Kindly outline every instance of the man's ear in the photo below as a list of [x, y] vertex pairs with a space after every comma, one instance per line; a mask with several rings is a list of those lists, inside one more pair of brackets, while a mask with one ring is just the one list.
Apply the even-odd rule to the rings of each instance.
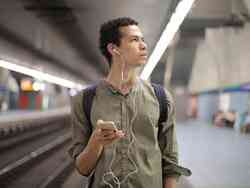
[[114, 47], [112, 43], [110, 43], [107, 45], [107, 49], [109, 53], [113, 56], [114, 54]]
[[110, 43], [107, 45], [107, 48], [109, 52], [112, 56], [115, 54], [120, 56], [121, 55], [118, 49], [119, 48], [116, 48], [114, 44]]

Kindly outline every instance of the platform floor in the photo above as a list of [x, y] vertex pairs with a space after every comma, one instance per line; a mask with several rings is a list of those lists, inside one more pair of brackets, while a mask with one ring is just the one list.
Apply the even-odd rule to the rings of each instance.
[[40, 110], [16, 110], [4, 112], [0, 112], [0, 127], [4, 125], [3, 124], [10, 122], [16, 122], [26, 120], [38, 119], [45, 118], [53, 117], [57, 116], [61, 116], [65, 115], [70, 114], [70, 107], [61, 107], [63, 108], [59, 108], [47, 110], [42, 111]]
[[[178, 123], [177, 130], [177, 134], [179, 146], [180, 158], [180, 164], [191, 169], [193, 173], [191, 177], [182, 177], [178, 183], [178, 188], [250, 188], [250, 134], [246, 135], [241, 134], [229, 128], [223, 128], [213, 127], [205, 123], [194, 121], [190, 121], [183, 123]], [[66, 180], [63, 188], [84, 188], [80, 184], [84, 184], [81, 177], [75, 172]]]
[[185, 165], [191, 168], [193, 175], [185, 180], [191, 187], [198, 188], [250, 188], [250, 135], [243, 135], [230, 128], [219, 128], [200, 122], [189, 121], [189, 122], [178, 124], [177, 129], [178, 138], [180, 154], [180, 162]]

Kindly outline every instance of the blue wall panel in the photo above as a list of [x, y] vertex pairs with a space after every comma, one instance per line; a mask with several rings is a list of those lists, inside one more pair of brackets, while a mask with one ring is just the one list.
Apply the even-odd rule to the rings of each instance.
[[214, 112], [218, 111], [219, 99], [218, 94], [204, 94], [199, 96], [198, 97], [198, 119], [205, 121], [212, 121], [212, 117], [214, 113]]

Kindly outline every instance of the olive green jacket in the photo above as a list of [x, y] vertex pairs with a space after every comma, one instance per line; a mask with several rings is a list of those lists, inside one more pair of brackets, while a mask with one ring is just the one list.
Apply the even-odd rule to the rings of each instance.
[[168, 109], [167, 122], [163, 122], [161, 131], [158, 136], [159, 104], [153, 88], [149, 82], [137, 79], [135, 86], [130, 91], [128, 95], [124, 96], [115, 90], [104, 81], [99, 84], [96, 90], [96, 94], [94, 98], [91, 113], [91, 118], [92, 128], [87, 126], [85, 114], [83, 110], [83, 92], [72, 98], [72, 120], [73, 142], [72, 146], [69, 150], [70, 155], [74, 160], [77, 155], [83, 151], [87, 144], [91, 134], [91, 129], [95, 130], [97, 120], [101, 119], [105, 121], [114, 121], [117, 127], [125, 132], [125, 137], [105, 147], [95, 168], [88, 179], [92, 176], [93, 180], [91, 188], [102, 188], [107, 187], [114, 188], [118, 187], [119, 182], [121, 188], [163, 188], [163, 179], [167, 177], [173, 177], [177, 178], [181, 175], [188, 175], [192, 174], [189, 170], [178, 165], [178, 154], [175, 127], [175, 111], [173, 99], [169, 93], [165, 90], [169, 102]]

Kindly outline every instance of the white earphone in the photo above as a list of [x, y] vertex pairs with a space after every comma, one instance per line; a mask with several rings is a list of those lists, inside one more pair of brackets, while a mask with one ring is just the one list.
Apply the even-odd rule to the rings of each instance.
[[123, 55], [114, 45], [112, 48], [113, 52], [117, 54], [119, 56], [120, 56], [122, 63], [122, 69], [121, 73], [122, 81], [124, 80], [124, 72], [125, 60]]
[[113, 48], [113, 52], [120, 56], [121, 55], [119, 51], [117, 49]]

